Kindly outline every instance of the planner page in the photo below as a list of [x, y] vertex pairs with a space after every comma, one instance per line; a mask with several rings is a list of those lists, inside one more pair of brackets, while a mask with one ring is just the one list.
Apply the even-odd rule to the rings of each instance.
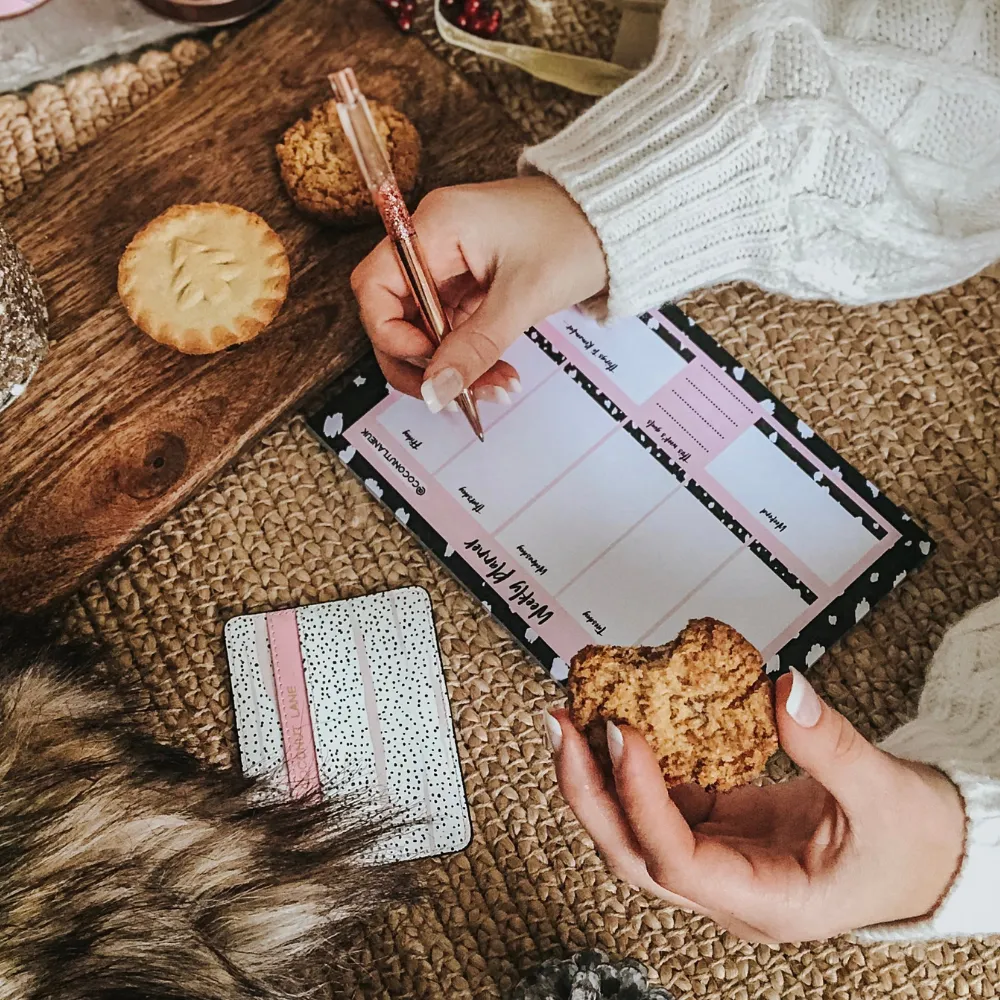
[[652, 645], [671, 640], [690, 619], [711, 615], [738, 629], [761, 651], [771, 672], [808, 667], [929, 554], [933, 543], [911, 519], [838, 455], [677, 308], [664, 309], [602, 325], [576, 310], [560, 313], [527, 332], [504, 356], [519, 372], [522, 388], [509, 405], [479, 404], [486, 442], [478, 442], [461, 412], [432, 415], [423, 402], [391, 391], [372, 360], [364, 363], [338, 385], [309, 423], [376, 496], [561, 680], [573, 655], [587, 643]]

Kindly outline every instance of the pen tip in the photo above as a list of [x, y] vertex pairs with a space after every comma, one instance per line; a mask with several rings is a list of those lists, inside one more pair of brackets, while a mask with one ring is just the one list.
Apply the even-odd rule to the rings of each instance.
[[481, 421], [476, 404], [471, 394], [467, 391], [461, 393], [458, 399], [460, 407], [465, 414], [472, 429], [479, 441], [484, 443], [484, 435]]

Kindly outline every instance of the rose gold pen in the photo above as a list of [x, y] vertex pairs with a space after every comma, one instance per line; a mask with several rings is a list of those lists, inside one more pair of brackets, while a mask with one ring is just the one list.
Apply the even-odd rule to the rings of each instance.
[[[348, 68], [328, 76], [335, 97], [339, 118], [362, 175], [394, 246], [398, 260], [421, 316], [426, 331], [438, 346], [450, 331], [451, 326], [442, 306], [439, 295], [418, 241], [415, 229], [393, 173], [366, 100], [359, 87], [352, 69]], [[476, 404], [470, 392], [465, 389], [456, 399], [479, 440], [485, 440]]]

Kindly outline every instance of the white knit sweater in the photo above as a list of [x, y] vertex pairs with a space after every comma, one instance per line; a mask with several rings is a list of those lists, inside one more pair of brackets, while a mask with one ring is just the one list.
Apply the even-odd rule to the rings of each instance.
[[939, 289], [970, 276], [1000, 257], [1000, 4], [989, 0], [667, 0], [656, 55], [646, 69], [553, 139], [525, 152], [521, 165], [553, 176], [583, 208], [603, 242], [609, 269], [608, 312], [631, 314], [705, 286], [737, 278], [800, 298], [831, 298], [850, 304], [896, 299]]
[[[1000, 258], [1000, 0], [667, 0], [658, 49], [649, 67], [556, 137], [525, 152], [521, 167], [547, 173], [563, 186], [587, 214], [603, 243], [609, 270], [608, 313], [628, 315], [716, 282], [739, 279], [801, 298], [832, 298], [848, 304], [894, 299], [932, 291], [964, 279]], [[957, 785], [965, 802], [968, 824], [963, 868], [941, 905], [927, 921], [866, 930], [860, 937], [903, 939], [964, 936], [1000, 932], [1000, 604], [998, 599], [975, 612], [950, 631], [931, 665], [917, 719], [891, 736], [884, 746], [893, 753], [939, 766]]]
[[1000, 597], [979, 607], [947, 633], [929, 668], [916, 719], [898, 730], [882, 743], [882, 747], [895, 755], [937, 766], [957, 785], [965, 804], [967, 823], [963, 864], [953, 885], [937, 910], [925, 921], [869, 929], [859, 936], [880, 939], [948, 938], [1000, 933]]

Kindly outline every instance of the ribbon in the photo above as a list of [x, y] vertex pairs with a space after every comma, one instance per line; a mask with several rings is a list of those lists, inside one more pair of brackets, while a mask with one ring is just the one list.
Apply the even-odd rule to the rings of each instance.
[[[441, 0], [434, 0], [435, 21], [438, 32], [445, 41], [455, 46], [482, 56], [493, 58], [520, 69], [536, 79], [561, 86], [578, 93], [596, 97], [605, 96], [632, 77], [636, 71], [609, 61], [566, 53], [555, 52], [526, 45], [482, 39], [451, 24], [441, 12]], [[662, 0], [639, 0], [640, 4], [656, 9], [662, 6]], [[621, 0], [626, 6], [631, 6], [636, 0]]]
[[293, 798], [308, 798], [319, 794], [322, 790], [309, 705], [300, 640], [295, 609], [268, 613], [265, 619], [268, 634], [289, 787]]

